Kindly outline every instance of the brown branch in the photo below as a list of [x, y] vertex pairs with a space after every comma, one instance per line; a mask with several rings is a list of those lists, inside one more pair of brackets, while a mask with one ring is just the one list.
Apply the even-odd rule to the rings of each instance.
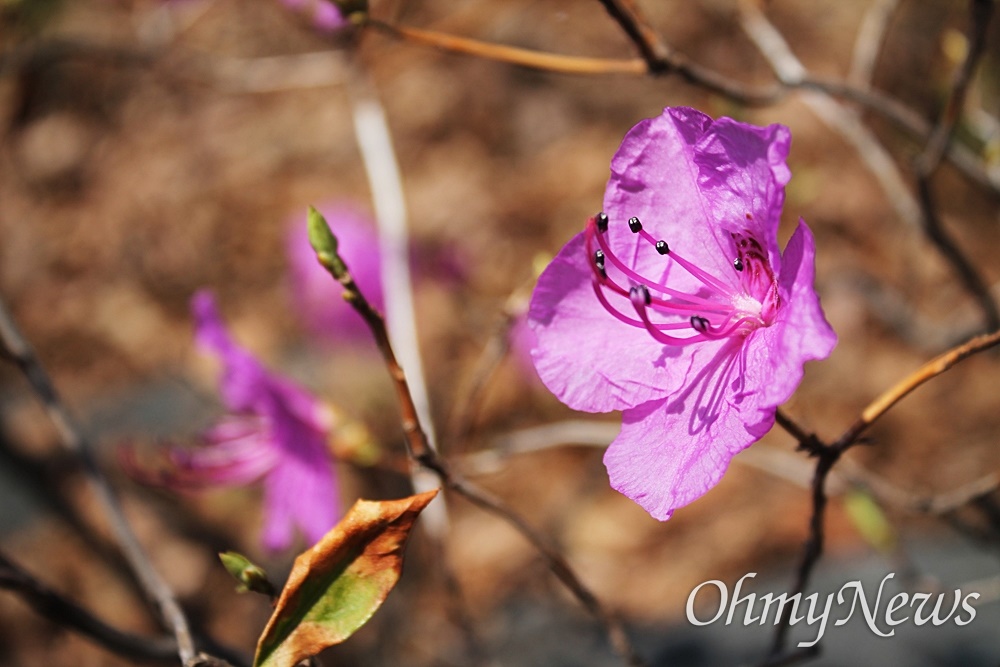
[[74, 453], [81, 463], [90, 487], [110, 521], [115, 537], [130, 568], [136, 576], [149, 600], [155, 605], [163, 622], [172, 632], [176, 640], [178, 656], [184, 665], [196, 659], [194, 642], [185, 615], [169, 587], [152, 565], [126, 519], [117, 498], [93, 457], [91, 445], [78, 428], [60, 398], [53, 384], [30, 345], [20, 332], [4, 304], [0, 300], [0, 342], [7, 354], [20, 369], [41, 401], [65, 448]]
[[176, 660], [177, 644], [173, 637], [145, 637], [125, 632], [109, 625], [87, 610], [50, 589], [0, 552], [0, 588], [12, 591], [18, 595], [40, 615], [61, 627], [69, 628], [90, 638], [103, 647], [123, 657], [139, 660], [162, 662]]
[[923, 384], [948, 370], [961, 361], [975, 354], [1000, 344], [1000, 329], [991, 333], [979, 336], [949, 350], [928, 362], [881, 394], [864, 409], [857, 421], [848, 428], [832, 447], [843, 450], [853, 445], [864, 431], [901, 399]]
[[475, 505], [507, 522], [535, 547], [553, 573], [591, 614], [603, 625], [611, 645], [629, 665], [638, 667], [645, 664], [636, 652], [619, 620], [606, 610], [594, 594], [588, 589], [563, 556], [546, 538], [500, 499], [473, 484], [451, 469], [435, 450], [430, 447], [416, 411], [405, 374], [395, 356], [382, 315], [369, 302], [353, 279], [347, 266], [336, 252], [336, 241], [323, 219], [321, 229], [315, 226], [321, 218], [315, 211], [310, 210], [310, 236], [319, 261], [344, 288], [343, 298], [363, 317], [371, 332], [392, 380], [400, 407], [401, 419], [408, 453], [415, 462], [436, 474], [443, 485], [459, 494]]
[[621, 74], [643, 75], [648, 71], [642, 59], [607, 59], [561, 55], [491, 43], [410, 27], [391, 25], [375, 19], [369, 19], [365, 24], [394, 37], [415, 43], [434, 47], [447, 52], [474, 56], [535, 69], [566, 74], [587, 74], [592, 75]]
[[666, 72], [673, 67], [671, 60], [672, 53], [670, 49], [650, 23], [634, 0], [599, 0], [614, 20], [618, 23], [629, 38], [634, 42], [646, 63], [650, 73], [657, 74]]
[[[926, 142], [932, 130], [931, 125], [913, 109], [880, 91], [863, 88], [806, 73], [800, 79], [780, 81], [770, 86], [750, 87], [689, 60], [681, 53], [671, 50], [655, 32], [631, 0], [600, 0], [637, 46], [643, 57], [631, 59], [608, 59], [561, 55], [496, 44], [370, 19], [364, 24], [399, 39], [451, 52], [556, 73], [586, 75], [613, 75], [618, 74], [662, 76], [676, 74], [692, 85], [723, 96], [734, 102], [750, 106], [767, 106], [778, 102], [795, 90], [818, 90], [836, 98], [854, 102], [886, 118], [918, 140]], [[981, 159], [962, 145], [948, 143], [945, 155], [954, 165], [975, 183], [995, 193], [1000, 193], [1000, 179], [992, 178], [983, 166]]]
[[989, 331], [1000, 328], [1000, 312], [987, 284], [974, 265], [943, 226], [936, 204], [931, 183], [932, 177], [946, 154], [962, 109], [971, 79], [977, 65], [985, 50], [987, 33], [994, 8], [994, 0], [972, 0], [970, 14], [970, 33], [968, 53], [961, 67], [956, 71], [947, 103], [937, 123], [931, 132], [924, 150], [915, 163], [919, 196], [923, 212], [922, 221], [925, 234], [955, 271], [966, 289], [977, 302], [982, 312], [985, 330]]
[[[811, 489], [813, 510], [809, 524], [809, 535], [804, 546], [793, 589], [795, 593], [803, 591], [823, 550], [825, 541], [824, 522], [827, 502], [826, 485], [830, 472], [846, 450], [855, 445], [863, 432], [896, 403], [919, 386], [943, 373], [966, 358], [1000, 344], [1000, 329], [990, 334], [977, 337], [938, 356], [879, 396], [864, 409], [856, 422], [849, 427], [839, 439], [831, 444], [826, 444], [814, 434], [807, 431], [779, 410], [775, 420], [798, 441], [801, 448], [817, 458]], [[771, 649], [770, 657], [782, 654], [789, 629], [789, 608], [785, 607], [778, 623]], [[982, 496], [978, 491], [989, 488], [985, 485], [968, 490], [964, 497], [973, 500]], [[949, 498], [949, 507], [955, 502], [956, 498]]]

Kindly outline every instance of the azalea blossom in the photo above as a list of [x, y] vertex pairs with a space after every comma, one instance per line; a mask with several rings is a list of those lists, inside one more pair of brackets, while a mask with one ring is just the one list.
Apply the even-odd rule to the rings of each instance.
[[133, 471], [146, 480], [180, 489], [245, 485], [263, 478], [265, 515], [262, 541], [267, 550], [278, 551], [290, 546], [295, 528], [302, 532], [310, 544], [317, 542], [334, 524], [340, 515], [338, 491], [327, 443], [333, 423], [332, 413], [304, 389], [286, 378], [270, 372], [246, 350], [235, 343], [223, 325], [212, 294], [202, 291], [193, 296], [191, 307], [195, 320], [196, 340], [199, 345], [219, 358], [223, 366], [219, 392], [229, 413], [202, 435], [200, 448], [172, 447], [165, 452], [168, 467], [155, 477], [132, 465]]
[[[316, 255], [309, 242], [305, 213], [290, 220], [286, 241], [292, 299], [300, 318], [310, 333], [331, 342], [371, 340], [371, 334], [363, 319], [342, 297], [343, 289], [316, 260]], [[352, 276], [370, 302], [379, 310], [383, 311], [383, 293], [380, 273], [381, 265], [378, 238], [373, 221], [350, 204], [342, 201], [328, 201], [316, 207], [329, 222], [337, 237], [339, 252], [350, 267]]]
[[658, 117], [642, 121], [627, 134], [612, 161], [603, 209], [564, 247], [539, 278], [528, 314], [538, 339], [532, 357], [544, 384], [571, 408], [593, 412], [622, 411], [623, 427], [603, 458], [613, 486], [662, 521], [718, 483], [733, 456], [763, 436], [774, 424], [776, 408], [789, 398], [803, 377], [803, 362], [827, 357], [837, 341], [814, 291], [814, 239], [801, 219], [782, 255], [776, 238], [789, 171], [785, 163], [791, 136], [784, 126], [757, 127], [727, 118], [715, 120], [691, 108], [668, 108]]
[[317, 30], [324, 32], [334, 32], [347, 26], [351, 23], [343, 14], [338, 6], [329, 0], [280, 0], [281, 4], [288, 9], [306, 16]]

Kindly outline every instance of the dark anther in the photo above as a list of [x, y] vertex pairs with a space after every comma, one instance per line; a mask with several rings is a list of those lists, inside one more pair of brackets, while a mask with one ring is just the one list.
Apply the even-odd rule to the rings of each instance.
[[662, 240], [656, 241], [655, 247], [658, 253], [662, 255], [667, 255], [670, 251], [669, 247], [666, 241]]
[[734, 267], [737, 271], [743, 271], [744, 267], [744, 264], [741, 258], [737, 257], [734, 261], [733, 263]]
[[594, 252], [594, 262], [596, 267], [603, 278], [607, 277], [605, 265], [605, 255], [602, 250], [599, 249]]
[[633, 216], [628, 221], [629, 228], [632, 233], [637, 233], [642, 230], [642, 225], [639, 219]]
[[630, 288], [630, 296], [634, 304], [637, 294], [642, 300], [647, 307], [651, 304], [651, 296], [648, 289], [645, 285], [638, 285]]
[[600, 211], [595, 217], [596, 225], [599, 231], [603, 233], [607, 231], [609, 224], [609, 219], [606, 213]]
[[700, 316], [692, 316], [690, 321], [692, 326], [698, 333], [704, 333], [708, 330], [709, 322], [706, 318]]

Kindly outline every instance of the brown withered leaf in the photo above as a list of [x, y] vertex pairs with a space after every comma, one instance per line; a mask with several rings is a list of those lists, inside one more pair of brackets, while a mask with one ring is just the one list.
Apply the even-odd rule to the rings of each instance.
[[357, 501], [344, 518], [312, 548], [298, 556], [273, 613], [259, 640], [254, 663], [254, 667], [291, 667], [328, 647], [342, 642], [367, 622], [386, 598], [401, 574], [405, 544], [415, 520], [424, 507], [437, 495], [437, 489], [406, 498], [388, 501]]

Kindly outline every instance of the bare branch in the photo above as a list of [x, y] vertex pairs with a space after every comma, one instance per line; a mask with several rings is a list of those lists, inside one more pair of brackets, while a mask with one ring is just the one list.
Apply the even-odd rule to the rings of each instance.
[[402, 424], [409, 454], [420, 465], [436, 474], [443, 485], [459, 494], [482, 509], [502, 519], [518, 531], [541, 555], [552, 572], [580, 602], [603, 625], [611, 645], [628, 665], [639, 666], [644, 664], [636, 652], [618, 619], [607, 611], [550, 541], [497, 497], [469, 482], [452, 470], [429, 444], [413, 399], [406, 376], [395, 355], [382, 315], [370, 304], [349, 273], [349, 269], [338, 256], [335, 263], [321, 254], [318, 259], [345, 289], [344, 298], [364, 319], [371, 331], [394, 385], [400, 406]]
[[884, 392], [865, 408], [858, 419], [832, 446], [842, 451], [853, 445], [865, 430], [900, 400], [921, 385], [943, 373], [966, 358], [1000, 344], [1000, 329], [992, 333], [976, 337], [963, 344], [949, 350], [928, 362]]
[[144, 637], [121, 631], [103, 622], [87, 610], [50, 589], [0, 552], [0, 588], [15, 592], [39, 614], [59, 626], [69, 628], [89, 637], [108, 650], [128, 658], [151, 661], [164, 662], [175, 660], [178, 650], [176, 641], [171, 637]]
[[42, 403], [64, 446], [79, 458], [91, 489], [98, 499], [111, 524], [118, 543], [131, 569], [135, 574], [149, 600], [155, 604], [161, 619], [174, 634], [180, 659], [185, 665], [195, 658], [195, 647], [185, 615], [169, 587], [152, 565], [126, 519], [117, 498], [93, 457], [91, 445], [78, 428], [60, 399], [54, 386], [31, 347], [16, 326], [4, 303], [0, 300], [0, 341], [7, 352], [26, 377]]

